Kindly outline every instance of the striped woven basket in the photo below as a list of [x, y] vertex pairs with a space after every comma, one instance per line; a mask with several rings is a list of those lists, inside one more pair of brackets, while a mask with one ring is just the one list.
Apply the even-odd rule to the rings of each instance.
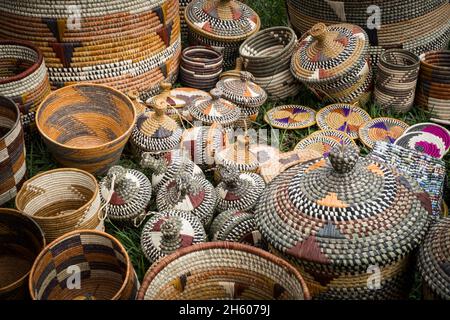
[[293, 267], [283, 260], [263, 250], [243, 244], [230, 242], [209, 242], [211, 243], [198, 244], [180, 250], [162, 259], [148, 271], [144, 279], [137, 298], [143, 300], [192, 300], [221, 299], [270, 300], [274, 299], [281, 300], [301, 300], [310, 298], [309, 292], [301, 275]]
[[45, 238], [43, 232], [37, 223], [17, 210], [0, 208], [0, 241], [1, 245], [0, 254], [0, 300], [22, 300], [30, 297], [27, 288], [28, 277], [34, 260], [45, 245]]
[[47, 68], [43, 59], [42, 52], [32, 44], [27, 42], [6, 40], [8, 41], [0, 41], [0, 95], [10, 98], [17, 103], [22, 114], [22, 122], [24, 127], [34, 127], [35, 115], [36, 109], [42, 101], [50, 92], [50, 86]]
[[3, 0], [0, 4], [0, 16], [2, 16], [2, 24], [0, 28], [0, 38], [30, 40], [42, 50], [49, 73], [52, 88], [57, 88], [77, 82], [87, 82], [108, 85], [126, 93], [131, 90], [136, 90], [142, 93], [143, 98], [158, 91], [160, 82], [164, 80], [175, 81], [178, 70], [181, 50], [179, 4], [177, 0], [159, 0], [155, 1], [141, 0], [124, 1], [110, 0], [93, 0], [88, 3], [84, 0], [60, 0], [57, 5], [51, 0], [17, 0], [12, 2]]
[[40, 225], [44, 232], [47, 240], [49, 242], [66, 233], [78, 229], [103, 229], [103, 224], [100, 219], [101, 213], [101, 204], [98, 183], [94, 176], [84, 171], [66, 168], [64, 169], [56, 169], [39, 174], [26, 181], [16, 197], [16, 207], [25, 214], [31, 217]]
[[[48, 245], [39, 255], [35, 261], [30, 274], [29, 288], [32, 299], [37, 300], [135, 300], [139, 287], [139, 283], [126, 250], [117, 239], [106, 233], [92, 230], [79, 230], [65, 234]], [[74, 279], [76, 275], [80, 276], [79, 287], [74, 286]]]
[[4, 204], [16, 196], [17, 192], [26, 178], [26, 169], [24, 136], [20, 118], [20, 112], [17, 106], [12, 100], [0, 96], [0, 205]]
[[36, 123], [38, 130], [52, 155], [62, 166], [78, 168], [99, 175], [104, 173], [112, 166], [118, 162], [124, 147], [130, 136], [135, 123], [136, 113], [133, 103], [129, 98], [113, 88], [101, 85], [87, 84], [78, 84], [59, 89], [53, 92], [43, 101], [36, 114]]

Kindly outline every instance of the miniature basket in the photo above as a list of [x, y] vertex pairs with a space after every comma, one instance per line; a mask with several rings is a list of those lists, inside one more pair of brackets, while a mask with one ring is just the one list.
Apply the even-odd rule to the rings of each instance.
[[446, 169], [445, 162], [414, 150], [406, 149], [400, 146], [383, 142], [376, 142], [373, 149], [368, 156], [374, 159], [395, 167], [400, 171], [410, 176], [418, 182], [421, 187], [430, 195], [433, 216], [441, 216], [441, 205], [442, 201], [446, 176]]
[[360, 140], [369, 148], [373, 148], [374, 144], [379, 141], [384, 141], [388, 143], [394, 143], [405, 131], [409, 126], [409, 125], [404, 122], [394, 118], [382, 117], [378, 118], [375, 118], [367, 122], [360, 127], [358, 133]]
[[33, 218], [40, 226], [43, 230], [48, 242], [52, 241], [65, 233], [78, 229], [103, 229], [103, 224], [100, 219], [101, 213], [101, 204], [98, 183], [94, 176], [84, 171], [76, 169], [65, 168], [52, 170], [39, 174], [28, 180], [24, 183], [15, 200], [16, 207], [25, 214]]
[[[106, 233], [92, 230], [78, 230], [63, 235], [48, 245], [39, 255], [35, 261], [30, 274], [29, 285], [30, 294], [33, 300], [135, 300], [139, 287], [139, 283], [127, 252], [118, 240]], [[78, 288], [73, 285], [73, 278], [78, 272], [80, 276], [80, 284]]]
[[239, 53], [239, 47], [245, 39], [259, 31], [260, 27], [260, 17], [249, 6], [236, 0], [192, 0], [185, 10], [185, 17], [189, 30], [188, 36], [190, 45], [202, 45], [217, 48], [223, 55], [225, 70], [232, 68]]
[[8, 97], [17, 104], [22, 115], [22, 124], [25, 128], [34, 127], [36, 109], [43, 100], [50, 92], [50, 86], [47, 68], [43, 59], [42, 52], [36, 47], [30, 43], [21, 41], [0, 40], [0, 96]]
[[261, 86], [267, 93], [270, 100], [275, 101], [282, 100], [297, 95], [300, 89], [300, 84], [294, 77], [290, 71], [290, 63], [292, 54], [296, 47], [297, 37], [295, 33], [291, 28], [280, 26], [263, 29], [243, 42], [239, 50], [240, 55], [243, 59], [247, 70], [255, 76], [255, 83]]
[[43, 231], [35, 221], [18, 211], [11, 209], [0, 208], [0, 228], [1, 232], [0, 239], [1, 246], [0, 263], [0, 272], [1, 276], [0, 283], [0, 300], [21, 300], [29, 298], [28, 288], [27, 283], [32, 264], [39, 253], [45, 247], [45, 239]]
[[231, 169], [235, 169], [241, 172], [257, 172], [260, 164], [258, 160], [256, 155], [250, 150], [250, 137], [240, 135], [236, 137], [236, 142], [227, 146], [227, 147], [220, 151], [215, 153], [214, 157], [216, 165], [221, 165], [225, 167], [230, 167]]
[[53, 92], [43, 101], [36, 114], [36, 125], [48, 148], [52, 155], [62, 166], [81, 169], [97, 175], [103, 174], [112, 166], [119, 161], [122, 151], [130, 136], [135, 123], [136, 113], [133, 103], [130, 99], [118, 91], [107, 86], [88, 84], [78, 84], [59, 89]]
[[177, 75], [181, 53], [180, 21], [178, 0], [160, 0], [156, 1], [138, 0], [123, 2], [115, 0], [91, 0], [87, 6], [86, 1], [60, 0], [56, 6], [53, 1], [27, 0], [17, 0], [13, 2], [1, 2], [0, 13], [3, 22], [0, 31], [0, 38], [30, 40], [42, 50], [49, 73], [50, 81], [54, 89], [80, 82], [102, 84], [110, 86], [124, 93], [134, 90], [138, 91], [144, 100], [150, 95], [157, 94], [160, 82], [165, 80], [174, 82]]
[[423, 282], [423, 295], [426, 300], [450, 300], [450, 276], [448, 268], [450, 261], [450, 251], [448, 245], [450, 241], [450, 218], [442, 218], [434, 225], [431, 228], [424, 243], [421, 248], [419, 253], [418, 264], [419, 271]]
[[202, 224], [196, 216], [184, 211], [174, 211], [170, 210], [156, 213], [146, 222], [141, 234], [141, 247], [144, 254], [150, 263], [154, 263], [166, 256], [176, 251], [189, 246], [206, 241], [206, 233]]
[[222, 73], [223, 59], [221, 54], [213, 49], [203, 46], [193, 46], [184, 49], [182, 53], [180, 72], [180, 81], [188, 87], [204, 90], [209, 90], [214, 88], [219, 79], [219, 75]]
[[[432, 117], [442, 120], [450, 120], [450, 85], [448, 81], [450, 74], [450, 50], [444, 51], [433, 51], [424, 53], [420, 57], [421, 61], [420, 72], [416, 96], [416, 104], [423, 107], [431, 113]], [[450, 3], [449, 5], [449, 12], [450, 10]]]
[[[354, 148], [348, 147], [341, 150], [333, 150], [328, 157], [291, 167], [273, 179], [261, 196], [255, 215], [258, 228], [271, 247], [271, 251], [293, 263], [304, 276], [314, 298], [321, 299], [398, 299], [407, 297], [413, 278], [413, 254], [424, 238], [431, 221], [431, 202], [429, 197], [412, 178], [403, 174], [387, 165], [365, 158], [360, 157]], [[372, 276], [375, 271], [381, 276], [375, 284]]]
[[264, 118], [265, 122], [271, 126], [276, 128], [290, 130], [301, 129], [306, 128], [312, 126], [316, 123], [315, 119], [316, 113], [313, 109], [300, 105], [281, 105], [273, 108], [266, 112]]
[[163, 259], [147, 272], [139, 292], [138, 300], [202, 300], [211, 299], [276, 300], [310, 299], [309, 292], [301, 275], [293, 267], [283, 260], [269, 253], [257, 248], [242, 244], [230, 242], [212, 242], [192, 246], [183, 249]]
[[20, 112], [16, 104], [10, 99], [0, 96], [0, 206], [15, 197], [22, 184], [26, 178], [26, 165], [25, 156], [26, 152], [25, 148], [24, 135], [20, 117]]
[[380, 55], [377, 72], [376, 83], [374, 92], [375, 102], [383, 109], [391, 109], [397, 112], [403, 113], [409, 111], [413, 106], [417, 81], [420, 65], [420, 61], [418, 56], [408, 50], [396, 49], [392, 49], [384, 52]]

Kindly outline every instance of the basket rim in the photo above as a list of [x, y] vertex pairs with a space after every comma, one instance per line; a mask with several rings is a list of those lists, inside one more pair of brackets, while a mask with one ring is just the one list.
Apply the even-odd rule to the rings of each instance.
[[179, 250], [161, 259], [150, 267], [144, 276], [138, 293], [137, 300], [143, 300], [146, 292], [153, 279], [168, 265], [182, 256], [200, 251], [212, 249], [227, 249], [239, 251], [244, 251], [251, 254], [257, 255], [283, 268], [287, 271], [292, 273], [295, 278], [299, 281], [302, 287], [304, 298], [306, 300], [311, 300], [311, 295], [304, 279], [298, 270], [293, 266], [283, 259], [259, 248], [235, 242], [221, 241], [214, 241], [212, 242], [199, 243]]
[[427, 56], [430, 55], [434, 56], [439, 55], [443, 55], [441, 54], [448, 55], [449, 59], [450, 57], [450, 50], [433, 50], [435, 51], [430, 51], [426, 52], [421, 55], [420, 56], [420, 63], [424, 65], [429, 68], [433, 69], [437, 69], [440, 71], [450, 71], [450, 67], [440, 66], [434, 63], [429, 63], [431, 62], [426, 61]]
[[[62, 87], [52, 92], [41, 102], [36, 110], [35, 120], [36, 126], [40, 134], [47, 140], [51, 143], [56, 145], [61, 148], [72, 150], [94, 150], [103, 148], [117, 143], [123, 140], [126, 136], [130, 135], [135, 125], [137, 118], [137, 112], [133, 102], [127, 95], [116, 89], [112, 87], [107, 85], [97, 84], [86, 82], [84, 82]], [[131, 108], [133, 112], [134, 119], [132, 123], [128, 129], [121, 135], [115, 139], [105, 143], [90, 147], [78, 147], [66, 145], [56, 141], [48, 136], [43, 130], [40, 123], [39, 118], [43, 105], [51, 98], [63, 91], [75, 87], [80, 87], [82, 86], [92, 86], [100, 88], [107, 91], [112, 91], [117, 93], [128, 103]]]
[[[388, 66], [394, 68], [407, 69], [414, 68], [418, 68], [420, 65], [420, 57], [411, 51], [406, 49], [392, 48], [394, 49], [389, 49], [384, 51], [380, 56], [379, 59]], [[409, 65], [396, 64], [386, 60], [387, 54], [397, 53], [407, 55], [410, 59], [411, 57], [411, 61], [414, 60], [413, 64]]]
[[2, 107], [6, 107], [8, 106], [3, 106], [3, 103], [1, 102], [9, 103], [10, 105], [10, 107], [14, 108], [14, 110], [16, 113], [16, 119], [12, 128], [9, 129], [7, 133], [6, 133], [2, 136], [0, 136], [0, 141], [2, 141], [8, 137], [20, 123], [21, 121], [21, 113], [19, 108], [17, 104], [10, 98], [0, 95], [0, 104], [2, 104]]
[[117, 245], [123, 253], [127, 269], [126, 273], [125, 278], [122, 285], [116, 294], [109, 300], [117, 300], [126, 287], [129, 280], [131, 276], [130, 267], [131, 261], [129, 256], [125, 248], [118, 239], [108, 233], [92, 229], [79, 229], [67, 233], [57, 238], [44, 247], [35, 260], [31, 269], [29, 278], [28, 283], [28, 287], [30, 295], [32, 300], [37, 300], [32, 288], [33, 281], [32, 280], [32, 276], [35, 272], [39, 261], [42, 257], [49, 249], [51, 247], [57, 243], [65, 239], [77, 234], [91, 234], [105, 237], [109, 239]]
[[[97, 179], [90, 173], [86, 171], [80, 169], [74, 168], [59, 168], [42, 172], [32, 177], [23, 183], [22, 187], [18, 192], [15, 198], [15, 205], [17, 209], [21, 211], [25, 215], [34, 219], [45, 221], [46, 220], [50, 220], [55, 218], [54, 216], [46, 217], [36, 217], [24, 212], [24, 208], [22, 206], [19, 202], [19, 199], [26, 190], [26, 187], [32, 182], [46, 175], [62, 172], [71, 171], [77, 172], [83, 174], [94, 181], [95, 185], [95, 189], [93, 197], [82, 206], [75, 211], [84, 210], [93, 203], [96, 197], [95, 195], [100, 193], [99, 185]], [[69, 212], [69, 213], [58, 215], [58, 218], [62, 218], [67, 217], [73, 214], [73, 212]]]
[[27, 41], [19, 40], [0, 40], [0, 46], [7, 45], [15, 45], [31, 49], [36, 52], [38, 56], [37, 61], [35, 61], [31, 67], [20, 73], [13, 76], [7, 77], [3, 79], [0, 79], [0, 84], [3, 84], [18, 81], [27, 77], [37, 70], [42, 64], [44, 60], [42, 52], [38, 47], [31, 43]]
[[[26, 215], [22, 212], [20, 210], [8, 208], [0, 208], [0, 214], [12, 214], [10, 215], [16, 216], [23, 217], [35, 225], [37, 229], [40, 233], [40, 235], [42, 238], [42, 246], [41, 251], [46, 247], [46, 239], [43, 231], [39, 224], [33, 219], [30, 216]], [[31, 273], [31, 267], [28, 272], [20, 278], [14, 282], [4, 287], [0, 288], [0, 293], [5, 292], [9, 290], [14, 289], [19, 283], [24, 281]], [[39, 252], [38, 257], [40, 253], [40, 252]]]

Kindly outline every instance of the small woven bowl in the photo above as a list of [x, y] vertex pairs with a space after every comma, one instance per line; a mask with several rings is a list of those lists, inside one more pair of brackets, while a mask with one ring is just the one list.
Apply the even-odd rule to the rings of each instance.
[[[79, 230], [65, 234], [48, 245], [39, 255], [36, 259], [31, 270], [29, 281], [29, 290], [33, 300], [124, 300], [135, 299], [139, 285], [136, 275], [126, 250], [117, 239], [106, 233], [92, 230]], [[80, 276], [79, 287], [74, 286], [76, 275]]]
[[47, 241], [49, 242], [66, 233], [78, 229], [89, 229], [102, 228], [100, 217], [101, 204], [98, 183], [94, 176], [84, 171], [76, 169], [56, 169], [39, 174], [25, 182], [21, 189], [18, 193], [16, 199], [16, 207], [26, 215], [32, 217], [41, 227], [44, 230]]
[[37, 111], [36, 120], [37, 127], [49, 150], [57, 161], [63, 166], [81, 169], [99, 175], [104, 173], [119, 160], [123, 149], [129, 138], [136, 120], [136, 111], [133, 103], [128, 97], [116, 90], [107, 86], [90, 84], [77, 84], [56, 90], [44, 100]]
[[182, 249], [164, 258], [150, 268], [145, 276], [144, 280], [138, 295], [138, 300], [195, 300], [218, 299], [252, 299], [265, 300], [269, 299], [292, 300], [310, 299], [309, 291], [300, 273], [293, 267], [285, 261], [263, 250], [244, 244], [229, 242], [212, 242], [198, 244]]
[[0, 240], [1, 244], [0, 255], [0, 300], [12, 300], [29, 298], [27, 287], [27, 280], [34, 260], [45, 245], [44, 233], [37, 223], [17, 210], [0, 208]]

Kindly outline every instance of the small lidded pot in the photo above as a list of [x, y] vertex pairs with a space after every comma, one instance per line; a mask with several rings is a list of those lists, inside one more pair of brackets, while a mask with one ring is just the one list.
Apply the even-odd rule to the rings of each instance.
[[237, 141], [227, 147], [221, 151], [215, 154], [215, 161], [217, 165], [222, 165], [222, 166], [235, 168], [241, 172], [256, 172], [258, 169], [260, 164], [257, 157], [254, 153], [250, 151], [250, 140], [248, 136], [239, 135], [241, 136], [237, 136]]

